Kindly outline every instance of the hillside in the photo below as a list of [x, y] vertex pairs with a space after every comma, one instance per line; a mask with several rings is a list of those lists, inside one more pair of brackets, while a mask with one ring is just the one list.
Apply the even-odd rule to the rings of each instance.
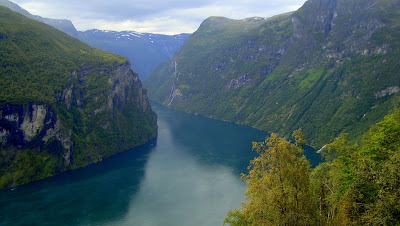
[[64, 19], [56, 19], [44, 18], [40, 16], [33, 15], [18, 5], [8, 0], [0, 0], [0, 4], [27, 17], [47, 24], [72, 36], [93, 47], [109, 52], [127, 57], [130, 62], [132, 67], [138, 74], [141, 79], [146, 78], [148, 74], [154, 67], [163, 62], [169, 60], [173, 57], [175, 52], [179, 49], [187, 38], [190, 37], [190, 34], [164, 35], [160, 34], [142, 33], [131, 31], [121, 31], [123, 32], [96, 29], [84, 31], [77, 31], [71, 21]]
[[62, 19], [58, 19], [44, 18], [40, 16], [30, 14], [29, 12], [22, 8], [18, 5], [10, 1], [6, 0], [0, 0], [0, 5], [4, 6], [27, 17], [47, 24], [56, 28], [57, 29], [62, 31], [76, 38], [78, 37], [78, 32], [75, 27], [70, 20]]
[[156, 115], [151, 108], [138, 76], [131, 70], [129, 62], [126, 58], [90, 47], [76, 39], [54, 28], [23, 16], [0, 5], [0, 166], [0, 189], [37, 180], [96, 162], [115, 154], [142, 144], [155, 137], [157, 132]]
[[138, 73], [140, 78], [142, 79], [146, 78], [148, 74], [154, 67], [163, 62], [171, 59], [176, 51], [181, 47], [184, 42], [191, 34], [166, 35], [146, 33], [140, 33], [132, 31], [124, 31], [120, 32], [114, 31], [106, 31], [94, 29], [82, 32], [79, 32], [79, 39], [84, 42], [94, 47], [110, 52], [125, 56], [129, 59], [132, 64], [132, 68]]
[[157, 67], [144, 82], [144, 86], [148, 88], [150, 98], [178, 110], [251, 126], [288, 137], [292, 131], [302, 127], [311, 144], [317, 147], [329, 142], [341, 132], [351, 133], [351, 140], [361, 136], [371, 124], [375, 123], [400, 103], [399, 49], [400, 33], [400, 2], [393, 0], [372, 0], [351, 2], [343, 0], [308, 0], [298, 11], [265, 19], [256, 18], [243, 20], [234, 20], [212, 17], [203, 22], [199, 28], [185, 43], [177, 53], [174, 59]]

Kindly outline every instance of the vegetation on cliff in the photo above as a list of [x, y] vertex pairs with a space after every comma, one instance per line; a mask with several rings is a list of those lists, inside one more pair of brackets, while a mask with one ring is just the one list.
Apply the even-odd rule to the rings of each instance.
[[157, 132], [156, 117], [148, 102], [146, 94], [137, 75], [131, 69], [128, 60], [124, 57], [109, 53], [93, 48], [66, 34], [49, 26], [25, 17], [6, 8], [0, 6], [0, 150], [0, 188], [4, 188], [30, 182], [96, 162], [115, 154], [142, 144], [155, 137]]
[[160, 66], [151, 72], [143, 84], [148, 88], [150, 98], [179, 110], [248, 125], [287, 137], [296, 129], [302, 128], [311, 145], [320, 147], [343, 132], [350, 133], [349, 139], [354, 140], [368, 130], [368, 126], [377, 122], [392, 109], [400, 105], [399, 65], [400, 47], [399, 37], [400, 5], [398, 1], [388, 0], [345, 1], [341, 0], [309, 0], [298, 11], [266, 19], [254, 18], [240, 21], [214, 17], [207, 19], [179, 50], [173, 60]]
[[[0, 103], [25, 104], [31, 102], [35, 102], [51, 104], [56, 102], [55, 94], [62, 91], [71, 81], [71, 72], [77, 70], [86, 65], [97, 65], [104, 68], [108, 67], [112, 67], [114, 63], [122, 64], [127, 62], [126, 58], [99, 50], [91, 47], [49, 26], [40, 23], [34, 20], [28, 19], [1, 6], [0, 23], [1, 23], [0, 32], [0, 54], [1, 64], [0, 71], [1, 75], [0, 80]], [[92, 83], [98, 82], [95, 80], [88, 80]], [[96, 87], [96, 84], [89, 84], [87, 85]]]

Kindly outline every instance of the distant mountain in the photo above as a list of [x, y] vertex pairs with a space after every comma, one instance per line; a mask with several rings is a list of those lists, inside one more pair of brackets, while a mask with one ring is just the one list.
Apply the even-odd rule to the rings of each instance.
[[294, 130], [302, 128], [312, 145], [319, 146], [329, 142], [341, 132], [348, 132], [352, 138], [359, 136], [396, 106], [400, 106], [400, 0], [368, 0], [358, 1], [336, 0], [309, 0], [296, 12], [261, 20], [233, 20], [225, 18], [213, 17], [204, 21], [196, 32], [189, 38], [171, 61], [159, 65], [144, 82], [144, 86], [148, 88], [150, 98], [179, 110], [243, 124], [287, 136]]
[[99, 30], [95, 29], [82, 32], [78, 32], [71, 21], [63, 19], [51, 19], [33, 15], [13, 2], [6, 0], [0, 0], [0, 5], [2, 5], [29, 18], [34, 19], [54, 27], [88, 44], [93, 47], [127, 57], [131, 63], [133, 69], [138, 73], [140, 78], [142, 79], [146, 78], [149, 72], [157, 65], [172, 58], [174, 54], [182, 45], [187, 38], [190, 37], [190, 34], [165, 35], [146, 33], [140, 33], [132, 31], [124, 31], [120, 32]]
[[47, 24], [56, 28], [72, 36], [77, 38], [78, 37], [78, 33], [71, 21], [64, 19], [53, 19], [45, 18], [35, 15], [30, 14], [29, 12], [22, 8], [18, 5], [10, 1], [6, 0], [0, 0], [0, 5], [2, 5], [29, 18], [34, 19]]
[[94, 48], [50, 26], [28, 18], [0, 5], [0, 189], [18, 185], [45, 178], [69, 170], [84, 166], [145, 143], [157, 135], [157, 116], [152, 110], [137, 74], [132, 71], [127, 58]]
[[126, 56], [130, 61], [134, 70], [138, 73], [140, 78], [144, 79], [153, 68], [162, 62], [169, 60], [173, 57], [175, 52], [179, 49], [187, 38], [190, 37], [190, 34], [165, 35], [146, 33], [140, 33], [132, 31], [124, 31], [123, 32], [98, 30], [90, 30], [83, 32], [79, 32], [79, 39], [92, 46], [106, 51]]

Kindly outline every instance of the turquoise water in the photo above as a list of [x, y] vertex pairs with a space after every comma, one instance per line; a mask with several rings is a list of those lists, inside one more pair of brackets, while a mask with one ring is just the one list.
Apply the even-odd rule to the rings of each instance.
[[[220, 225], [229, 209], [238, 208], [244, 199], [245, 184], [240, 179], [240, 173], [245, 172], [249, 161], [256, 156], [251, 150], [251, 141], [262, 141], [268, 133], [246, 127], [178, 112], [152, 102], [152, 106], [158, 115], [158, 138], [141, 147], [119, 154], [96, 164], [41, 181], [18, 187], [12, 190], [0, 191], [0, 225]], [[306, 153], [313, 162], [319, 161], [319, 156], [311, 150]]]

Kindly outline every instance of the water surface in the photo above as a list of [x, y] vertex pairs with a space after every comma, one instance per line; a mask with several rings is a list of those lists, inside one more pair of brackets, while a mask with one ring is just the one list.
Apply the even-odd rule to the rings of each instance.
[[[143, 146], [117, 155], [96, 164], [41, 181], [18, 187], [12, 190], [0, 191], [0, 225], [145, 225], [220, 225], [229, 209], [238, 208], [244, 199], [245, 184], [240, 179], [240, 173], [245, 172], [249, 161], [255, 157], [255, 153], [251, 151], [251, 141], [263, 141], [267, 133], [247, 127], [178, 112], [152, 102], [153, 109], [157, 112], [159, 129], [157, 139]], [[318, 158], [309, 151], [310, 156]]]

